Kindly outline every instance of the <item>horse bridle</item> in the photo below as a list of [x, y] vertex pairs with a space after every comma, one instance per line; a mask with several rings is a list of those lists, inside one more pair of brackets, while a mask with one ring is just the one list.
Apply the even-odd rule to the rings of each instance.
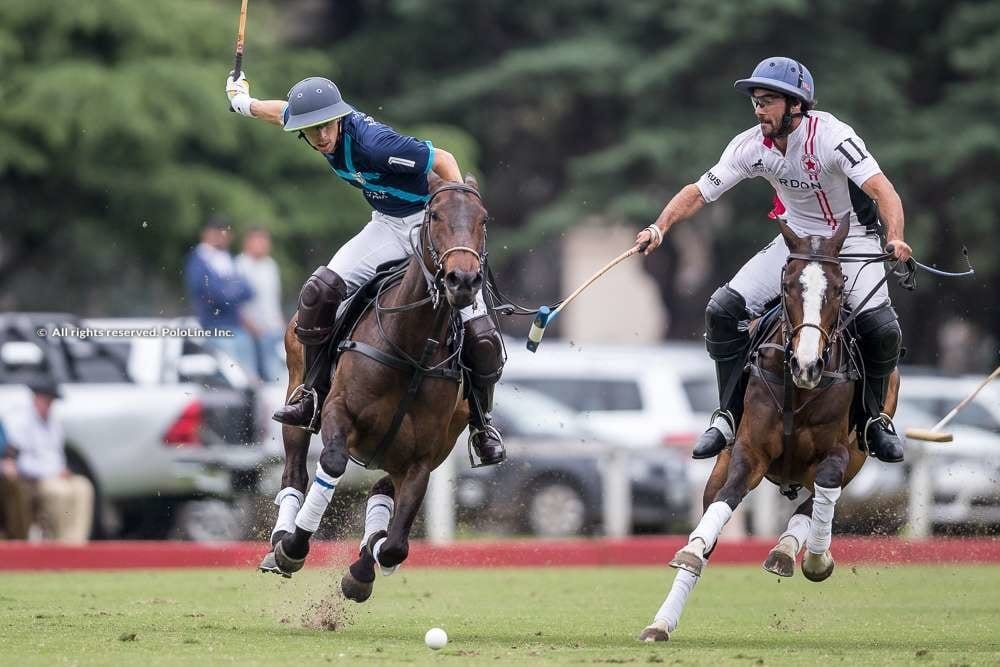
[[[426, 279], [433, 303], [436, 308], [440, 300], [440, 293], [442, 286], [445, 259], [452, 253], [459, 252], [467, 252], [476, 256], [483, 271], [487, 257], [485, 232], [483, 242], [483, 249], [479, 250], [466, 246], [453, 246], [440, 253], [435, 246], [431, 232], [431, 226], [434, 220], [431, 209], [431, 204], [436, 197], [445, 191], [457, 191], [473, 195], [482, 203], [482, 199], [478, 190], [470, 186], [459, 183], [449, 183], [435, 190], [429, 195], [425, 208], [424, 218], [421, 223], [419, 248], [413, 248], [416, 255], [419, 249], [426, 248], [434, 270], [432, 274], [421, 259], [420, 265]], [[488, 216], [481, 222], [485, 229], [488, 220]]]
[[[838, 325], [831, 334], [819, 324], [803, 322], [796, 326], [789, 328], [789, 316], [784, 289], [781, 293], [782, 321], [782, 326], [785, 346], [787, 351], [790, 351], [792, 342], [796, 334], [804, 328], [814, 328], [819, 331], [823, 341], [823, 357], [827, 356], [831, 344], [843, 329], [839, 326], [840, 314], [838, 314]], [[841, 259], [835, 256], [793, 253], [789, 253], [786, 259], [785, 266], [782, 270], [782, 279], [788, 263], [792, 260], [803, 260], [809, 262], [817, 262], [841, 265]], [[841, 307], [840, 313], [844, 312]]]

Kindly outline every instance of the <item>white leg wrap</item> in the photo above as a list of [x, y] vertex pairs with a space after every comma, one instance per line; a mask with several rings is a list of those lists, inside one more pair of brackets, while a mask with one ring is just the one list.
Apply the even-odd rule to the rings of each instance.
[[377, 494], [370, 497], [367, 503], [365, 516], [364, 535], [361, 541], [361, 548], [365, 546], [372, 535], [380, 531], [388, 530], [389, 523], [394, 507], [394, 501], [391, 497], [381, 494]]
[[696, 584], [700, 578], [684, 569], [678, 569], [669, 594], [654, 617], [654, 621], [664, 621], [667, 625], [669, 632], [673, 632], [677, 627], [687, 599]]
[[789, 520], [786, 531], [779, 536], [779, 542], [789, 537], [795, 540], [795, 553], [798, 554], [805, 545], [810, 532], [812, 521], [810, 517], [802, 514], [795, 514]]
[[832, 523], [836, 503], [841, 493], [841, 487], [829, 488], [814, 485], [813, 507], [811, 525], [806, 544], [810, 553], [820, 555], [825, 554], [831, 545]]
[[721, 531], [732, 515], [733, 511], [728, 504], [722, 501], [716, 501], [708, 507], [698, 525], [689, 537], [689, 542], [697, 538], [701, 539], [704, 543], [706, 552], [713, 547]]
[[276, 532], [280, 531], [293, 532], [295, 527], [295, 518], [304, 500], [304, 495], [296, 489], [291, 487], [285, 487], [277, 495], [274, 502], [279, 508], [276, 522], [271, 534], [272, 538]]
[[315, 532], [318, 528], [324, 513], [334, 493], [339, 478], [334, 478], [328, 475], [318, 463], [316, 476], [310, 487], [304, 503], [295, 518], [295, 525], [311, 533]]
[[380, 573], [384, 576], [390, 576], [401, 566], [399, 565], [388, 567], [383, 566], [379, 561], [380, 551], [387, 539], [386, 536], [376, 541], [373, 550], [373, 556], [379, 567]]

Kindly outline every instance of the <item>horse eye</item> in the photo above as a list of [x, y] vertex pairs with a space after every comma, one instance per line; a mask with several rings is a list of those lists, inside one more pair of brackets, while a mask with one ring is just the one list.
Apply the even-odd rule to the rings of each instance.
[[438, 214], [437, 212], [432, 210], [430, 213], [430, 217], [432, 221], [437, 221], [440, 219]]

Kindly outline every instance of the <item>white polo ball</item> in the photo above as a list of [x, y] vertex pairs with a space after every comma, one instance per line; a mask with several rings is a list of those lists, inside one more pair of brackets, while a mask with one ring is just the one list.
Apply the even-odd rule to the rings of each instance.
[[428, 630], [425, 635], [425, 643], [431, 650], [438, 650], [444, 647], [448, 641], [448, 637], [446, 633], [442, 628], [435, 627]]

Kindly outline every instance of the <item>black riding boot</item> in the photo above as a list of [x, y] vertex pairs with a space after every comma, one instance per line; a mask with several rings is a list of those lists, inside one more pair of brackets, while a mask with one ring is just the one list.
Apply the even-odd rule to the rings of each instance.
[[904, 455], [901, 440], [896, 433], [891, 420], [883, 411], [890, 383], [890, 378], [899, 358], [901, 333], [896, 314], [889, 303], [859, 314], [856, 319], [864, 370], [862, 403], [863, 415], [858, 418], [859, 437], [865, 442], [871, 455], [885, 462], [894, 463], [903, 461]]
[[319, 427], [318, 407], [322, 405], [330, 387], [329, 342], [319, 345], [303, 345], [305, 364], [304, 383], [295, 389], [286, 404], [275, 411], [272, 418], [280, 423], [305, 429], [317, 434]]
[[697, 440], [691, 456], [696, 459], [712, 458], [734, 443], [736, 430], [743, 412], [743, 375], [749, 338], [745, 323], [749, 318], [743, 296], [725, 285], [713, 294], [706, 310], [706, 345], [710, 355], [716, 363], [717, 379], [720, 398], [720, 408], [713, 413], [711, 425]]
[[501, 435], [491, 422], [491, 415], [493, 392], [493, 385], [482, 387], [473, 384], [470, 388], [469, 396], [470, 414], [469, 418], [470, 438], [469, 442], [471, 447], [480, 461], [479, 466], [484, 466], [502, 463], [507, 458]]
[[338, 307], [346, 295], [346, 285], [337, 273], [324, 266], [316, 269], [304, 285], [300, 293], [298, 308], [298, 319], [295, 332], [304, 349], [304, 375], [303, 384], [293, 390], [286, 405], [274, 412], [273, 419], [287, 425], [303, 428], [316, 433], [319, 429], [319, 409], [330, 387], [330, 361], [329, 346]]
[[499, 379], [506, 359], [501, 336], [491, 316], [486, 315], [465, 322], [465, 337], [462, 353], [462, 359], [470, 378], [469, 401], [470, 412], [469, 419], [470, 438], [469, 445], [480, 461], [479, 466], [498, 464], [505, 460], [506, 454], [501, 435], [491, 423], [491, 415], [494, 385]]

